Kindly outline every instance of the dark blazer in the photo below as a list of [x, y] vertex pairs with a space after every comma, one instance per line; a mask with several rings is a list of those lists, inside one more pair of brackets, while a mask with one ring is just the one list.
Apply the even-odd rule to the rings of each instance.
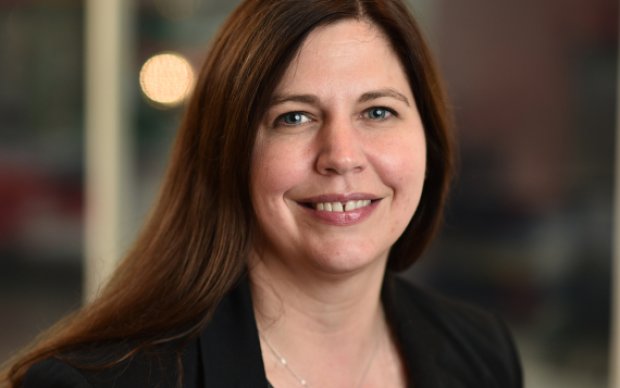
[[[522, 372], [515, 347], [504, 324], [496, 317], [423, 291], [402, 278], [387, 274], [383, 285], [382, 298], [388, 319], [401, 349], [410, 380], [416, 388], [522, 388]], [[148, 353], [142, 352], [128, 361], [101, 371], [79, 369], [57, 359], [49, 359], [36, 364], [28, 371], [23, 386], [27, 388], [166, 387], [180, 386], [217, 388], [244, 387], [268, 387], [263, 365], [248, 281], [244, 280], [226, 296], [217, 308], [212, 319], [197, 338], [186, 343], [180, 350], [183, 374], [179, 373], [177, 352], [170, 346]], [[120, 347], [116, 345], [107, 355], [120, 351]]]

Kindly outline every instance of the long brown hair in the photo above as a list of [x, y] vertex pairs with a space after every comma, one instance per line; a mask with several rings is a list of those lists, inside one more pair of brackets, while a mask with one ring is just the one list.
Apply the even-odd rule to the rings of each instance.
[[388, 265], [392, 270], [403, 270], [418, 258], [433, 236], [442, 218], [442, 210], [453, 169], [452, 143], [444, 95], [428, 49], [413, 18], [402, 0], [247, 0], [236, 9], [214, 38], [179, 131], [162, 191], [150, 218], [143, 231], [98, 298], [51, 329], [28, 352], [16, 359], [4, 375], [15, 386], [19, 386], [28, 367], [41, 360], [95, 344], [133, 340], [132, 349], [123, 358], [130, 357], [142, 349], [181, 338], [190, 338], [198, 334], [225, 293], [230, 290], [243, 273], [251, 244], [254, 221], [248, 186], [251, 156], [258, 126], [270, 97], [285, 70], [307, 35], [315, 28], [347, 18], [367, 20], [383, 30], [403, 65], [409, 80], [426, 133], [428, 153], [426, 181], [419, 207], [407, 228], [391, 250]]

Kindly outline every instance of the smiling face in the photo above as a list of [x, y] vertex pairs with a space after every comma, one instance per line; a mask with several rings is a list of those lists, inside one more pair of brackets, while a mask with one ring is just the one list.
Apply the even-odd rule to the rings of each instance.
[[332, 274], [349, 273], [373, 266], [383, 267], [390, 248], [404, 230], [417, 208], [423, 187], [426, 164], [426, 148], [424, 131], [407, 78], [397, 57], [383, 33], [367, 22], [347, 20], [313, 30], [286, 71], [275, 91], [259, 128], [253, 154], [251, 172], [251, 194], [257, 221], [259, 236], [255, 244], [255, 256], [267, 263], [294, 271], [312, 270]]

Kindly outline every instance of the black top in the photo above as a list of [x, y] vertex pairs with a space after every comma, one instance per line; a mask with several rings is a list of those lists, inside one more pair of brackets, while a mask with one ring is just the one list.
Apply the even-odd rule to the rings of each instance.
[[[382, 291], [382, 299], [387, 317], [401, 350], [406, 368], [415, 388], [522, 388], [522, 374], [518, 356], [510, 335], [503, 323], [494, 316], [426, 292], [399, 277], [387, 274]], [[169, 346], [153, 351], [140, 353], [131, 359], [108, 369], [98, 371], [79, 369], [57, 359], [48, 359], [36, 364], [28, 371], [23, 386], [27, 388], [166, 387], [207, 387], [212, 388], [249, 387], [268, 387], [261, 354], [258, 334], [252, 306], [249, 281], [245, 279], [224, 298], [217, 308], [212, 319], [197, 338], [186, 343], [180, 350], [182, 356], [180, 369], [177, 360], [178, 351]], [[105, 354], [100, 351], [84, 350], [88, 355], [78, 359], [87, 361], [102, 360], [93, 354]], [[122, 351], [125, 346], [116, 344], [105, 350], [106, 357]]]

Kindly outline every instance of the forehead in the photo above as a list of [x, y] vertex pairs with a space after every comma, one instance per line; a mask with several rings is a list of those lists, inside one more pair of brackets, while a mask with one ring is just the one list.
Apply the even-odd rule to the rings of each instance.
[[305, 40], [286, 70], [277, 88], [277, 92], [282, 92], [291, 87], [306, 87], [316, 88], [321, 85], [333, 87], [355, 84], [360, 86], [377, 87], [373, 83], [402, 83], [406, 78], [404, 71], [399, 58], [395, 53], [389, 40], [382, 30], [370, 22], [351, 19], [346, 19], [336, 23], [319, 27], [312, 31]]
[[365, 20], [345, 19], [337, 22], [316, 28], [309, 34], [301, 46], [297, 56], [305, 55], [315, 55], [323, 52], [326, 47], [330, 47], [339, 51], [343, 54], [349, 53], [356, 50], [360, 43], [369, 43], [389, 49], [389, 41], [381, 29], [372, 23]]

